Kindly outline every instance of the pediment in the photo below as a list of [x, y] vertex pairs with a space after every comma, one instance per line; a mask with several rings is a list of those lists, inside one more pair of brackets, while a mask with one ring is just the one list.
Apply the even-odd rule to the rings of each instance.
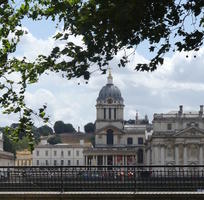
[[190, 127], [186, 128], [178, 132], [173, 135], [175, 137], [204, 137], [204, 131], [196, 127]]
[[107, 125], [109, 126], [106, 126], [96, 131], [95, 134], [102, 134], [106, 133], [108, 129], [112, 129], [114, 134], [121, 134], [125, 133], [124, 130], [123, 130], [111, 125]]

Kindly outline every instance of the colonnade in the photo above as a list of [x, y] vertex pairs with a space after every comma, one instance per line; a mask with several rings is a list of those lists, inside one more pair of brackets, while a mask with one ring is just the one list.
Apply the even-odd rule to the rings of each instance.
[[[194, 161], [197, 163], [195, 164], [203, 165], [203, 150], [204, 144], [191, 143], [185, 144], [181, 143], [177, 143], [173, 145], [172, 144], [173, 156], [169, 159], [167, 156], [167, 145], [163, 144], [152, 145], [152, 148], [147, 150], [147, 164], [162, 165], [166, 165], [169, 161], [173, 162], [174, 165], [187, 165]], [[188, 151], [192, 151], [192, 149], [188, 148], [188, 145], [192, 145], [191, 144], [195, 145], [199, 145], [197, 160], [195, 156], [193, 159], [188, 156]], [[179, 157], [179, 150], [180, 152], [179, 146], [181, 146], [182, 145], [183, 150], [182, 159], [182, 163]]]
[[[108, 165], [114, 165], [112, 166], [121, 165], [128, 165], [135, 164], [136, 162], [136, 155], [85, 155], [84, 158], [84, 164], [86, 165], [93, 166], [97, 166], [98, 164], [103, 166]], [[133, 162], [129, 162], [129, 158], [131, 161]], [[100, 158], [100, 162], [99, 160]]]

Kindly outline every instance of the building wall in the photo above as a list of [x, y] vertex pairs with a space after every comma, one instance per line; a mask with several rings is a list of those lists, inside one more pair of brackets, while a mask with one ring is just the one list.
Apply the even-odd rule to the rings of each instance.
[[183, 107], [181, 106], [179, 112], [174, 112], [159, 114], [154, 114], [153, 125], [153, 135], [148, 139], [146, 149], [147, 163], [151, 164], [160, 165], [199, 165], [197, 164], [204, 165], [204, 123], [203, 106], [201, 105], [199, 111], [183, 112]]
[[25, 150], [21, 151], [17, 151], [16, 154], [15, 165], [18, 166], [32, 166], [32, 153], [28, 150]]
[[[33, 152], [33, 165], [36, 166], [38, 165], [43, 166], [41, 165], [47, 166], [45, 165], [52, 166], [56, 165], [58, 166], [62, 165], [66, 166], [71, 165], [83, 165], [84, 161], [83, 156], [83, 148], [53, 148], [42, 148], [38, 147], [40, 148], [35, 148], [35, 150]], [[39, 155], [36, 153], [39, 152]], [[63, 160], [63, 164], [61, 163]], [[40, 163], [37, 163], [38, 162]]]
[[[14, 157], [13, 159], [9, 159], [3, 158], [0, 157], [0, 166], [14, 166], [15, 162], [14, 161]], [[1, 155], [0, 154], [0, 156], [1, 156]]]
[[123, 122], [121, 121], [111, 120], [113, 121], [109, 120], [109, 121], [102, 120], [100, 121], [96, 121], [96, 130], [102, 129], [103, 128], [107, 126], [114, 126], [118, 128], [119, 129], [123, 129]]
[[[127, 140], [128, 138], [132, 138], [133, 140], [133, 144], [131, 145], [138, 145], [138, 138], [143, 138], [143, 144], [145, 141], [145, 127], [142, 133], [137, 133], [137, 129], [135, 129], [135, 132], [131, 133], [126, 132], [122, 133], [118, 131], [114, 131], [113, 129], [114, 138], [113, 143], [114, 141], [114, 145], [127, 145]], [[106, 129], [103, 130], [95, 135], [95, 142], [96, 146], [99, 145], [107, 145], [107, 136]]]

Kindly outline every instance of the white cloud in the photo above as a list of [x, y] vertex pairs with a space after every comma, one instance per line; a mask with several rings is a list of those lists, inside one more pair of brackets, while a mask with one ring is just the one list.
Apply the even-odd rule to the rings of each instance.
[[[204, 70], [203, 66], [204, 62], [204, 47], [196, 54], [196, 58], [194, 58], [195, 53], [188, 53], [188, 59], [185, 53], [177, 53], [172, 56], [165, 59], [164, 65], [159, 67], [155, 72], [138, 72], [133, 70], [138, 62], [148, 62], [144, 55], [140, 55], [136, 52], [132, 57], [126, 68], [118, 68], [117, 64], [121, 51], [110, 64], [113, 70], [113, 78], [114, 82], [120, 89], [125, 102], [125, 119], [133, 118], [137, 109], [141, 117], [148, 113], [151, 120], [153, 113], [166, 112], [177, 109], [179, 104], [183, 104], [185, 109], [198, 110], [200, 104], [204, 104], [204, 82], [203, 78]], [[94, 122], [96, 114], [95, 107], [97, 97], [100, 90], [106, 83], [106, 75], [101, 75], [100, 72], [94, 72], [87, 85], [82, 79], [76, 79], [68, 80], [61, 78], [60, 74], [52, 73], [48, 75], [43, 75], [40, 79], [38, 83], [29, 86], [26, 96], [28, 104], [35, 109], [47, 102], [48, 108], [48, 113], [51, 117], [52, 124], [57, 120], [62, 120], [67, 123], [73, 123], [75, 127], [82, 126], [91, 121]], [[55, 44], [55, 42], [52, 37], [45, 40], [34, 37], [30, 32], [22, 41], [18, 52], [18, 56], [27, 56], [32, 60], [40, 53], [48, 53]], [[9, 123], [9, 119], [5, 118], [4, 123]], [[76, 38], [71, 38], [77, 42], [81, 42]], [[11, 123], [15, 119], [11, 117]]]

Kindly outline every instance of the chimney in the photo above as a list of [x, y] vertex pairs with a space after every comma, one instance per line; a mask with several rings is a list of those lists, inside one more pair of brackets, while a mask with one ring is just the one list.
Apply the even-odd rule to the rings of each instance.
[[179, 108], [179, 113], [178, 111], [179, 115], [181, 115], [183, 114], [183, 105], [180, 105]]
[[199, 115], [203, 115], [203, 105], [200, 105], [200, 108]]
[[148, 125], [149, 121], [147, 114], [145, 116], [145, 121]]
[[138, 112], [136, 110], [136, 117], [135, 124], [138, 124]]
[[80, 126], [78, 126], [78, 134], [80, 131]]
[[47, 139], [49, 138], [47, 137], [41, 137], [41, 139], [40, 144], [44, 145], [48, 144]]
[[82, 138], [80, 141], [80, 145], [84, 145], [84, 140]]

